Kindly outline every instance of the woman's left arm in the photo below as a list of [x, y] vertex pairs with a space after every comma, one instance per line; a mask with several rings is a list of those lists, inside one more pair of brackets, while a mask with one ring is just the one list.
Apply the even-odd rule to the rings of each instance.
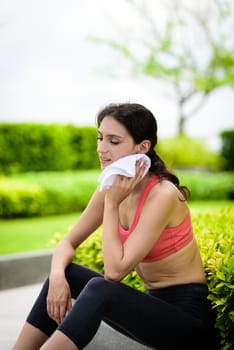
[[[125, 277], [130, 271], [134, 269], [137, 265], [145, 256], [152, 247], [160, 235], [167, 223], [175, 205], [171, 191], [165, 190], [160, 191], [157, 195], [157, 199], [153, 198], [153, 200], [147, 199], [145, 204], [139, 221], [135, 229], [123, 245], [119, 236], [119, 204], [123, 201], [139, 182], [144, 169], [137, 164], [136, 169], [136, 176], [130, 179], [122, 176], [118, 176], [113, 186], [106, 192], [104, 209], [103, 226], [103, 236], [102, 240], [105, 278], [112, 280], [119, 281]], [[155, 206], [158, 207], [157, 211], [157, 215], [155, 215]]]

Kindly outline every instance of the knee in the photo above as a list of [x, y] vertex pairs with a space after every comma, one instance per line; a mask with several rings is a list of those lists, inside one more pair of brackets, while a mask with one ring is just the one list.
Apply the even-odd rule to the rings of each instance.
[[93, 277], [92, 280], [91, 278], [87, 284], [87, 288], [91, 290], [98, 290], [103, 289], [106, 284], [106, 280], [104, 278], [100, 277]]
[[105, 308], [112, 303], [113, 296], [115, 291], [114, 290], [113, 282], [105, 280], [103, 277], [93, 277], [86, 285], [82, 291], [78, 299], [77, 300], [79, 306], [80, 302], [84, 302], [86, 306], [87, 305], [94, 307], [95, 304], [97, 309], [100, 308]]
[[108, 281], [101, 277], [93, 277], [87, 284], [85, 288], [85, 292], [90, 295], [95, 295], [99, 297], [100, 298], [105, 296], [106, 297], [108, 293]]

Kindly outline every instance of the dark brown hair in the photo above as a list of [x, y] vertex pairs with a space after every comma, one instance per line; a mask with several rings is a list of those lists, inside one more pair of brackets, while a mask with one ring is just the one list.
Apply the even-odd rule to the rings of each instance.
[[169, 171], [164, 162], [157, 153], [155, 149], [157, 142], [157, 123], [155, 118], [151, 111], [142, 105], [134, 103], [123, 103], [121, 104], [109, 104], [98, 113], [97, 118], [97, 123], [98, 127], [99, 127], [103, 119], [108, 116], [112, 117], [126, 128], [128, 132], [132, 137], [135, 143], [138, 144], [144, 140], [149, 140], [151, 143], [151, 147], [147, 154], [147, 155], [151, 160], [151, 166], [149, 171], [160, 177], [160, 179], [166, 179], [174, 184], [181, 192], [186, 199], [188, 199], [190, 195], [189, 189], [185, 186], [181, 186], [178, 179], [176, 175]]

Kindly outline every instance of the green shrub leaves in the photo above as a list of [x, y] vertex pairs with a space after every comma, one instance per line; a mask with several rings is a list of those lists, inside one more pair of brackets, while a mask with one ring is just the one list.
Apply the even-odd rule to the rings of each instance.
[[79, 127], [71, 125], [49, 124], [23, 123], [12, 124], [4, 123], [0, 125], [0, 173], [4, 174], [8, 174], [31, 171], [61, 171], [75, 169], [92, 169], [100, 167], [96, 151], [96, 144], [97, 132], [95, 127]]
[[[88, 201], [98, 184], [99, 170], [92, 170], [88, 171], [45, 172], [17, 174], [6, 177], [0, 177], [0, 217], [38, 216], [74, 212], [78, 212], [84, 209], [87, 205]], [[205, 172], [178, 172], [182, 184], [187, 185], [191, 191], [191, 200], [225, 200], [234, 198], [234, 189], [233, 176], [232, 172], [212, 174]]]

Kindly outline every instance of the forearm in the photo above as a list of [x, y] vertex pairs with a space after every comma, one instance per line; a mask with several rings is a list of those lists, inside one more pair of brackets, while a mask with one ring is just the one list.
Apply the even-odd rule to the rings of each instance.
[[65, 270], [68, 265], [72, 262], [74, 255], [75, 250], [69, 242], [68, 240], [64, 239], [57, 245], [52, 257], [51, 268], [50, 276], [64, 276]]
[[103, 235], [102, 239], [104, 264], [105, 274], [106, 278], [111, 279], [120, 279], [122, 267], [124, 256], [124, 246], [120, 240], [118, 231], [119, 219], [119, 210], [117, 205], [106, 200], [105, 203], [105, 207], [103, 221]]

